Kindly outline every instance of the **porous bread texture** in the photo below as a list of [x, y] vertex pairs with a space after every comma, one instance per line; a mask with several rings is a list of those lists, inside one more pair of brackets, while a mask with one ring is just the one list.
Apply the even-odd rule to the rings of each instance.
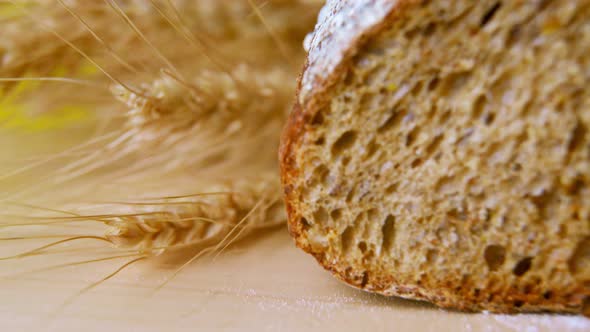
[[[397, 1], [381, 22], [350, 33], [347, 49], [339, 65], [327, 73], [302, 75], [315, 78], [312, 91], [298, 100], [282, 138], [281, 161], [290, 230], [297, 244], [342, 280], [357, 287], [382, 294], [427, 300], [444, 307], [501, 312], [548, 310], [589, 314], [590, 294], [590, 1], [466, 1]], [[332, 11], [318, 27], [339, 15]], [[325, 69], [308, 64], [306, 72]]]

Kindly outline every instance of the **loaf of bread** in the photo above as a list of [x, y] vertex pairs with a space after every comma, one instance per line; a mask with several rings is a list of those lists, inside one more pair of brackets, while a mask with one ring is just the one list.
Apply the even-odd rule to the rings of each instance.
[[315, 257], [320, 264], [346, 283], [371, 292], [429, 301], [441, 307], [498, 312], [553, 311], [589, 314], [590, 306], [590, 0], [551, 1], [493, 0], [329, 0], [321, 14], [315, 30], [305, 41], [309, 59], [300, 80], [296, 105], [283, 134], [280, 155], [290, 231], [298, 246]]

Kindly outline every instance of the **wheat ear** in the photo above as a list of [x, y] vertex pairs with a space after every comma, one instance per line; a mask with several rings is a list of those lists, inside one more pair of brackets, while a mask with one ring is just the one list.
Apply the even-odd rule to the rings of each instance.
[[[23, 168], [22, 174], [43, 176], [35, 178], [36, 194], [50, 193], [53, 211], [76, 211], [54, 221], [96, 221], [107, 225], [106, 235], [97, 233], [96, 237], [105, 238], [122, 252], [149, 257], [188, 247], [199, 247], [218, 252], [250, 231], [284, 223], [276, 157], [278, 137], [294, 93], [298, 65], [303, 61], [302, 38], [312, 28], [319, 5], [296, 1], [271, 1], [264, 8], [252, 1], [207, 1], [135, 0], [97, 2], [85, 8], [82, 2], [57, 2], [37, 1], [22, 14], [12, 17], [7, 21], [15, 27], [11, 39], [19, 38], [18, 31], [32, 21], [42, 23], [34, 34], [0, 48], [0, 52], [10, 60], [29, 51], [33, 45], [47, 43], [48, 51], [41, 57], [31, 57], [25, 62], [8, 61], [0, 70], [0, 76], [10, 79], [29, 75], [39, 78], [63, 67], [66, 78], [95, 85], [71, 84], [66, 88], [49, 80], [23, 95], [38, 102], [34, 106], [46, 112], [41, 105], [86, 98], [98, 116], [108, 120], [104, 130], [90, 124], [87, 131], [101, 133], [88, 136], [94, 143], [72, 148], [63, 158], [40, 160], [35, 167]], [[91, 201], [103, 198], [121, 204], [96, 204]], [[13, 197], [25, 198], [32, 193], [20, 192]], [[80, 70], [89, 63], [94, 67], [94, 71]], [[147, 201], [141, 199], [147, 195], [159, 199]], [[104, 93], [109, 85], [112, 95]]]
[[193, 196], [171, 198], [145, 203], [133, 209], [130, 217], [113, 216], [112, 218], [102, 218], [109, 228], [105, 236], [116, 246], [148, 255], [159, 255], [168, 251], [192, 247], [203, 247], [221, 243], [225, 245], [242, 237], [252, 230], [271, 227], [283, 224], [286, 219], [282, 205], [279, 186], [275, 175], [268, 175], [257, 179], [243, 179], [209, 187], [212, 191]]

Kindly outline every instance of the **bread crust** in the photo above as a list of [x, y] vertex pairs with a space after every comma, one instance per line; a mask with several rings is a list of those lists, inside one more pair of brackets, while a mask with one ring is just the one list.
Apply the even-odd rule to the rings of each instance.
[[[354, 0], [354, 6], [364, 9], [363, 15], [380, 18], [369, 24], [359, 23], [364, 17], [351, 15], [351, 11], [347, 7], [351, 1], [328, 1], [308, 48], [308, 59], [298, 83], [297, 99], [282, 135], [279, 153], [282, 180], [288, 217], [288, 229], [297, 246], [313, 256], [326, 269], [339, 279], [350, 285], [361, 289], [386, 295], [431, 302], [441, 307], [469, 311], [486, 311], [502, 313], [548, 311], [552, 311], [588, 314], [588, 306], [583, 303], [587, 295], [582, 291], [574, 296], [556, 296], [550, 300], [539, 301], [538, 297], [513, 289], [501, 295], [482, 289], [480, 297], [459, 295], [450, 288], [431, 289], [417, 286], [400, 284], [393, 276], [371, 272], [371, 280], [367, 280], [362, 268], [353, 267], [354, 272], [350, 274], [350, 267], [327, 259], [322, 251], [314, 250], [307, 239], [305, 233], [306, 222], [302, 219], [298, 190], [294, 185], [300, 174], [295, 156], [302, 143], [303, 133], [314, 129], [310, 124], [315, 114], [330, 102], [329, 88], [337, 83], [347, 71], [353, 58], [372, 37], [389, 28], [396, 19], [407, 14], [408, 8], [423, 2], [419, 0]], [[345, 29], [345, 36], [340, 35], [333, 37], [343, 15], [354, 22], [350, 23], [351, 29]], [[490, 300], [483, 303], [479, 300], [483, 294]], [[339, 45], [334, 45], [331, 39], [336, 39]], [[515, 307], [515, 301], [523, 304]]]

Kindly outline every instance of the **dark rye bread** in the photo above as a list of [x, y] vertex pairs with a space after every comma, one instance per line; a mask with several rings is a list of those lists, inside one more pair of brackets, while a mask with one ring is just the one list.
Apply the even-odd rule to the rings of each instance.
[[291, 233], [299, 247], [313, 255], [322, 266], [347, 283], [371, 292], [430, 301], [440, 306], [465, 310], [488, 310], [493, 312], [554, 311], [589, 314], [590, 298], [590, 0], [553, 1], [387, 0], [329, 1], [322, 12], [314, 34], [307, 38], [308, 62], [300, 81], [298, 99], [282, 138], [280, 157]]

